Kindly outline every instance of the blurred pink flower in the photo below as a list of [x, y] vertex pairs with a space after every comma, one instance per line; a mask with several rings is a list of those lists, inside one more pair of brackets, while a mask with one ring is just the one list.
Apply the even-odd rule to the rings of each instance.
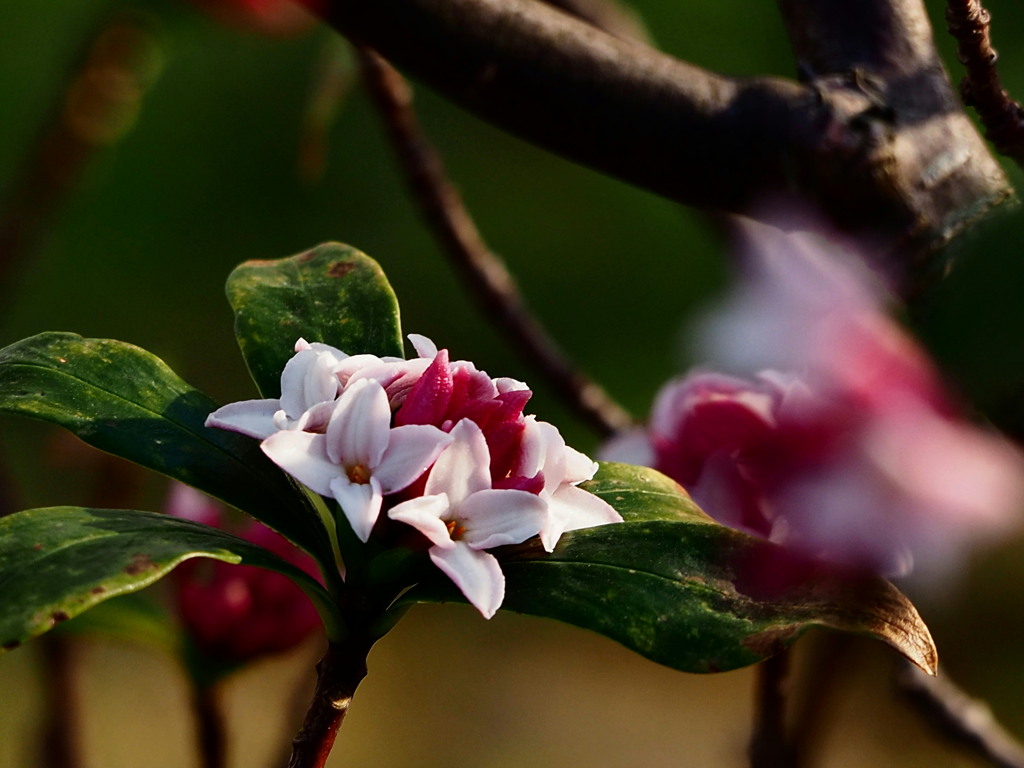
[[648, 429], [611, 442], [602, 457], [651, 465], [680, 482], [707, 513], [724, 523], [814, 554], [894, 575], [908, 573], [913, 563], [936, 576], [956, 564], [968, 543], [1000, 536], [1018, 523], [1024, 500], [1024, 459], [1006, 440], [965, 420], [953, 406], [932, 363], [910, 337], [884, 314], [880, 291], [855, 263], [840, 262], [809, 238], [750, 223], [747, 279], [705, 326], [705, 349], [742, 377], [699, 371], [667, 384], [656, 399]]
[[[320, 626], [318, 614], [302, 590], [283, 575], [265, 569], [197, 558], [182, 563], [173, 573], [176, 600], [181, 621], [192, 642], [204, 655], [224, 661], [242, 663], [262, 656], [286, 651], [300, 643]], [[210, 498], [187, 486], [178, 484], [172, 487], [167, 504], [167, 512], [175, 516], [223, 529], [267, 549], [312, 575], [318, 576], [313, 560], [270, 529], [252, 520], [233, 529], [225, 524], [222, 507]]]

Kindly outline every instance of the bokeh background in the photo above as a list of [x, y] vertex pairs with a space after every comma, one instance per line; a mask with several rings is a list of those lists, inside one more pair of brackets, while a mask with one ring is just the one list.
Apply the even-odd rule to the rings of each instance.
[[[532, 411], [561, 426], [571, 445], [593, 452], [597, 442], [476, 311], [412, 207], [375, 113], [357, 83], [346, 90], [333, 117], [322, 114], [325, 71], [343, 83], [352, 75], [344, 42], [317, 25], [296, 36], [272, 37], [215, 20], [184, 1], [0, 2], [0, 199], [22, 224], [17, 258], [1, 265], [0, 345], [49, 329], [122, 339], [154, 351], [189, 381], [224, 403], [254, 394], [235, 344], [222, 283], [232, 267], [244, 259], [284, 257], [330, 239], [351, 243], [379, 260], [399, 296], [405, 330], [421, 332], [492, 373], [526, 379], [536, 392]], [[387, 768], [486, 768], [602, 765], [611, 768], [742, 766], [751, 713], [752, 671], [698, 678], [659, 667], [594, 634], [505, 612], [486, 623], [469, 608], [419, 607], [377, 647], [330, 764]], [[642, 416], [662, 381], [687, 367], [687, 326], [727, 283], [727, 250], [715, 221], [546, 154], [481, 123], [420, 88], [416, 100], [427, 133], [435, 141], [489, 244], [508, 261], [531, 305], [574, 360], [633, 412]], [[80, 702], [85, 766], [179, 768], [195, 765], [184, 675], [166, 646], [90, 632], [73, 639], [74, 669], [61, 685]], [[1019, 315], [1021, 216], [1013, 212], [957, 245], [966, 266], [911, 319], [944, 361], [953, 381], [984, 403], [1000, 400], [1024, 374]], [[944, 671], [989, 702], [1011, 729], [1024, 736], [1024, 568], [1021, 542], [980, 554], [964, 577], [936, 588], [907, 584], [938, 640]], [[873, 643], [853, 639], [833, 666], [841, 685], [827, 700], [820, 740], [823, 766], [967, 766], [973, 763], [938, 743], [892, 690], [893, 653]], [[112, 465], [36, 423], [4, 418], [0, 423], [0, 464], [18, 508], [107, 499], [153, 509], [163, 501], [164, 481]], [[663, 50], [728, 74], [793, 74], [794, 67], [774, 4], [735, 0], [702, 3], [638, 0], [634, 4]], [[227, 685], [234, 766], [270, 766], [296, 728], [295, 697], [309, 691], [318, 637], [285, 658], [259, 663]], [[0, 768], [43, 765], [39, 748], [45, 688], [41, 650], [33, 644], [0, 657]], [[106, 83], [97, 117], [80, 81], [99, 38], [124, 17], [140, 37], [106, 39], [107, 51], [134, 50], [131, 78]], [[1024, 23], [1013, 0], [991, 1], [1007, 86], [1024, 94]], [[38, 186], [55, 162], [40, 144], [69, 111], [99, 142], [81, 157], [57, 156], [64, 189]], [[811, 635], [800, 642], [804, 655], [831, 640]], [[930, 2], [934, 22], [942, 30], [943, 3]], [[951, 45], [942, 42], [947, 64], [956, 67]]]

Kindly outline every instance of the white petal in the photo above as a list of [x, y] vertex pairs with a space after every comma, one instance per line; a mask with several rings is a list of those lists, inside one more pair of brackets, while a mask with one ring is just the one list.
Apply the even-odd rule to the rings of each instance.
[[487, 489], [473, 494], [454, 510], [454, 517], [466, 528], [462, 540], [475, 549], [484, 549], [511, 544], [518, 544], [538, 534], [546, 521], [547, 503], [538, 496], [521, 490], [501, 489]]
[[304, 485], [321, 495], [330, 495], [331, 491], [330, 485], [332, 480], [343, 473], [343, 469], [329, 459], [326, 449], [326, 439], [324, 435], [298, 431], [280, 431], [269, 437], [260, 444], [266, 456]]
[[500, 606], [504, 598], [505, 580], [497, 559], [488, 553], [472, 549], [461, 542], [457, 542], [455, 547], [447, 549], [432, 547], [429, 551], [430, 558], [459, 588], [471, 604], [478, 609], [485, 618], [491, 618]]
[[586, 455], [568, 446], [564, 446], [565, 476], [563, 482], [575, 484], [592, 479], [598, 469], [598, 464]]
[[391, 415], [386, 394], [380, 384], [371, 380], [362, 380], [348, 386], [338, 401], [327, 428], [327, 452], [332, 461], [351, 465], [361, 464], [369, 469], [377, 466], [388, 444]]
[[218, 428], [237, 432], [261, 440], [278, 431], [274, 423], [274, 414], [280, 407], [279, 401], [271, 399], [244, 401], [228, 404], [211, 413], [207, 418], [205, 426]]
[[544, 468], [544, 461], [547, 455], [547, 437], [545, 431], [533, 415], [524, 418], [524, 428], [520, 444], [519, 457], [515, 469], [515, 473], [523, 477], [532, 478]]
[[572, 485], [563, 485], [552, 494], [548, 501], [548, 519], [541, 533], [541, 540], [546, 550], [551, 552], [563, 532], [623, 521], [621, 515], [605, 501], [597, 496]]
[[444, 517], [450, 510], [449, 498], [444, 494], [417, 497], [398, 504], [388, 512], [389, 518], [412, 526], [425, 536], [437, 547], [450, 548], [456, 544], [451, 539]]
[[349, 356], [344, 352], [330, 345], [319, 342], [307, 343], [306, 347], [315, 351], [328, 358], [333, 358], [333, 365], [345, 359]]
[[421, 358], [428, 358], [432, 360], [437, 354], [438, 350], [435, 344], [428, 337], [418, 334], [409, 333], [407, 337], [413, 346], [417, 354]]
[[422, 358], [416, 358], [411, 361], [387, 359], [381, 359], [371, 364], [366, 364], [353, 371], [347, 380], [351, 384], [362, 379], [371, 379], [379, 382], [389, 394], [389, 400], [393, 397], [395, 390], [407, 391], [421, 376], [432, 360]]
[[298, 419], [302, 413], [317, 402], [333, 400], [336, 396], [339, 385], [335, 377], [321, 360], [321, 355], [312, 349], [305, 349], [296, 353], [287, 363], [281, 375], [281, 407], [291, 419]]
[[508, 392], [529, 390], [529, 386], [524, 382], [508, 377], [498, 377], [493, 380], [498, 392], [503, 394]]
[[427, 425], [407, 425], [391, 429], [388, 444], [379, 464], [373, 470], [373, 476], [379, 479], [383, 493], [387, 494], [396, 492], [405, 488], [418, 478], [432, 465], [444, 448], [453, 441], [450, 435], [433, 426]]
[[340, 505], [353, 531], [359, 540], [365, 543], [369, 538], [381, 510], [382, 496], [380, 483], [372, 476], [369, 483], [352, 483], [346, 475], [342, 474], [334, 478], [330, 484], [331, 492]]
[[339, 379], [343, 383], [347, 382], [358, 373], [369, 367], [379, 366], [381, 362], [379, 357], [369, 354], [356, 354], [348, 357], [338, 362], [333, 369], [334, 373]]
[[490, 470], [490, 454], [483, 433], [475, 423], [467, 419], [462, 419], [450, 432], [453, 442], [441, 453], [434, 466], [427, 481], [425, 494], [447, 493], [453, 507], [458, 507], [464, 499], [473, 493], [491, 487]]
[[[312, 406], [301, 415], [298, 420], [283, 428], [295, 429], [302, 431], [324, 433], [335, 408], [335, 402], [323, 402]], [[285, 411], [278, 411], [283, 415]]]

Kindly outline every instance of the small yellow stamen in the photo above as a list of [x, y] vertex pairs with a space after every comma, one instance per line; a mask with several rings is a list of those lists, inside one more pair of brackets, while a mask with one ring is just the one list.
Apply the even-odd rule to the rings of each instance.
[[458, 520], [451, 520], [446, 522], [446, 526], [450, 536], [453, 541], [459, 540], [466, 533], [466, 529]]
[[361, 464], [356, 465], [348, 468], [347, 473], [351, 482], [357, 484], [366, 484], [370, 482], [371, 473], [367, 467]]

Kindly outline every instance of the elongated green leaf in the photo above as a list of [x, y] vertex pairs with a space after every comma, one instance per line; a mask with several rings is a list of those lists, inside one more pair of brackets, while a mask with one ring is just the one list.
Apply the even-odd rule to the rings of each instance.
[[231, 563], [259, 566], [279, 572], [296, 582], [314, 602], [330, 633], [338, 635], [341, 626], [332, 602], [324, 589], [309, 575], [265, 549], [221, 531], [165, 515], [129, 510], [106, 510], [75, 507], [55, 507], [25, 511], [0, 519], [0, 647], [8, 650], [107, 599], [144, 588], [170, 572], [175, 566], [192, 557], [207, 557]]
[[89, 444], [196, 487], [252, 515], [325, 562], [332, 562], [330, 545], [318, 517], [289, 479], [260, 450], [257, 441], [234, 433], [204, 427], [205, 419], [218, 405], [178, 377], [160, 359], [135, 346], [112, 340], [85, 339], [69, 333], [47, 333], [26, 339], [0, 351], [0, 410], [59, 424]]
[[298, 338], [329, 344], [349, 354], [368, 353], [384, 356], [403, 356], [397, 300], [379, 265], [359, 250], [337, 243], [328, 243], [294, 256], [272, 261], [250, 261], [242, 264], [230, 274], [227, 284], [228, 299], [235, 313], [236, 335], [251, 374], [263, 396], [269, 398], [280, 398], [280, 376], [285, 364], [294, 353], [294, 344]]
[[[565, 533], [553, 553], [547, 554], [535, 540], [497, 552], [507, 581], [503, 609], [556, 619], [603, 634], [655, 661], [680, 670], [694, 672], [724, 671], [755, 663], [776, 653], [813, 626], [869, 635], [886, 642], [924, 670], [934, 672], [938, 657], [928, 630], [907, 597], [883, 579], [800, 558], [775, 545], [722, 526], [693, 511], [693, 502], [679, 488], [674, 492], [678, 514], [672, 519], [672, 483], [651, 470], [606, 464], [588, 488], [619, 508], [627, 522]], [[457, 590], [438, 572], [405, 596], [405, 601], [463, 601]]]
[[602, 498], [613, 507], [629, 522], [661, 520], [689, 521], [695, 523], [718, 524], [697, 506], [682, 487], [675, 481], [661, 473], [644, 467], [614, 463], [601, 463], [594, 479], [580, 486]]

